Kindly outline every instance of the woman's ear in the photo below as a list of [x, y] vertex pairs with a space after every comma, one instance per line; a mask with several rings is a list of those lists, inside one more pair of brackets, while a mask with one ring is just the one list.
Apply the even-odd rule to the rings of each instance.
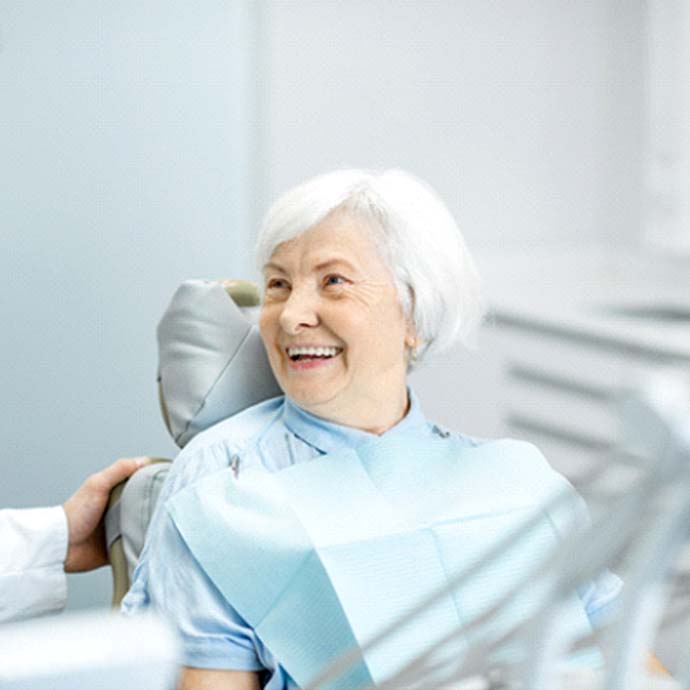
[[415, 326], [413, 321], [413, 317], [415, 304], [415, 294], [413, 288], [408, 285], [407, 288], [410, 299], [409, 308], [409, 312], [405, 317], [405, 337], [404, 341], [406, 349], [409, 353], [409, 359], [412, 360], [416, 359], [417, 348], [419, 343]]
[[405, 339], [405, 343], [407, 355], [407, 360], [408, 364], [417, 360], [417, 351], [418, 341], [415, 333], [413, 329], [408, 329], [406, 335]]
[[406, 319], [405, 333], [405, 337], [404, 342], [407, 347], [416, 347], [419, 343], [419, 338], [418, 340], [416, 329], [410, 319]]

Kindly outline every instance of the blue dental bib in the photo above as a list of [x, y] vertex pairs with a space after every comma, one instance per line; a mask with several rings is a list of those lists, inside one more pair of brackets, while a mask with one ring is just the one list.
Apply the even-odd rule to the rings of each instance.
[[[575, 492], [531, 444], [506, 440], [468, 447], [456, 439], [396, 435], [330, 454], [272, 473], [260, 466], [241, 467], [237, 476], [230, 469], [208, 476], [178, 493], [165, 506], [196, 559], [228, 602], [247, 622], [299, 686], [305, 686], [340, 655], [359, 648], [360, 660], [329, 687], [335, 690], [352, 690], [377, 684], [401, 668], [410, 659], [495, 604], [547, 554], [557, 548], [564, 534], [577, 526], [575, 510], [546, 511], [545, 506], [563, 490]], [[470, 576], [460, 588], [443, 596], [383, 643], [365, 652], [360, 648], [377, 633], [476, 562], [527, 519], [540, 516], [534, 528], [513, 547]], [[536, 586], [523, 588], [491, 623], [505, 629], [532, 614], [541, 601], [544, 589]], [[567, 608], [569, 623], [575, 636], [591, 631], [590, 623], [576, 594]], [[451, 651], [460, 660], [469, 641], [460, 637]]]

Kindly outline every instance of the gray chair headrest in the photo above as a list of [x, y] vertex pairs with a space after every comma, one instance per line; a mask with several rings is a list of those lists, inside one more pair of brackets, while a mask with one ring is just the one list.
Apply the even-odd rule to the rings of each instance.
[[182, 447], [196, 434], [219, 421], [259, 402], [281, 394], [270, 367], [256, 324], [258, 316], [258, 290], [249, 283], [238, 281], [228, 283], [200, 280], [189, 280], [182, 283], [175, 293], [158, 326], [159, 363], [158, 376], [161, 405], [166, 424], [176, 444]]

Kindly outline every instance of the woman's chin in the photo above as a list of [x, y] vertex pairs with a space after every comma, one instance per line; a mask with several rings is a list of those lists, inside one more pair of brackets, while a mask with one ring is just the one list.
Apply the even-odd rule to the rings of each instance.
[[332, 396], [326, 395], [321, 391], [315, 390], [306, 390], [303, 388], [294, 388], [286, 391], [286, 395], [294, 402], [304, 408], [325, 403], [332, 399]]
[[286, 395], [295, 403], [303, 408], [318, 414], [318, 408], [331, 402], [336, 397], [337, 392], [334, 386], [321, 384], [315, 382], [312, 384], [290, 385], [282, 388]]

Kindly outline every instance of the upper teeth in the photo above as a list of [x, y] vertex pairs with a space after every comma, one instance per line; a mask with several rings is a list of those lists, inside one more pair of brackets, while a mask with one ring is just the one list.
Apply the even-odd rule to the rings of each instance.
[[333, 347], [288, 347], [288, 353], [290, 357], [301, 355], [324, 356], [334, 356], [339, 352], [341, 348]]

